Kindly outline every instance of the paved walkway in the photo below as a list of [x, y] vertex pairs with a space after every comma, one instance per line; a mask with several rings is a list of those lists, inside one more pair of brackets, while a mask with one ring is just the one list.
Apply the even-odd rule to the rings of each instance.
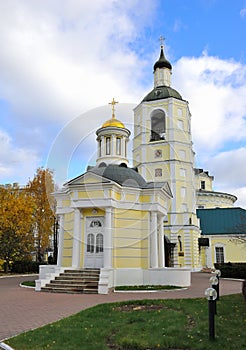
[[[67, 294], [36, 292], [32, 289], [19, 287], [20, 282], [28, 280], [35, 280], [37, 276], [8, 277], [0, 278], [0, 341], [28, 330], [37, 328], [48, 323], [50, 323], [78, 312], [89, 307], [99, 304], [120, 301], [143, 299], [164, 299], [204, 297], [204, 290], [209, 287], [209, 279], [212, 274], [202, 273], [192, 273], [192, 284], [188, 289], [184, 290], [136, 293], [112, 293], [105, 295]], [[242, 282], [221, 279], [220, 282], [220, 295], [241, 293]]]

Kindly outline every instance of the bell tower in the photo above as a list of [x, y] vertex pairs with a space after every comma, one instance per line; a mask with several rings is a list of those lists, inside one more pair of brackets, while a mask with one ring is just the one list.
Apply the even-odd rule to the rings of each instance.
[[189, 267], [194, 269], [199, 268], [200, 264], [199, 260], [198, 239], [200, 232], [198, 221], [196, 214], [196, 195], [194, 175], [194, 153], [192, 147], [192, 142], [190, 125], [191, 121], [191, 114], [189, 110], [188, 102], [183, 99], [179, 92], [171, 87], [172, 64], [166, 59], [164, 52], [163, 38], [161, 37], [160, 57], [155, 63], [153, 68], [154, 80], [154, 88], [144, 98], [140, 104], [134, 109], [134, 125], [133, 156], [134, 164], [138, 169], [139, 173], [144, 177], [146, 181], [157, 182], [169, 182], [173, 197], [168, 208], [168, 216], [165, 222], [165, 235], [171, 243], [172, 250], [170, 259], [172, 266]]

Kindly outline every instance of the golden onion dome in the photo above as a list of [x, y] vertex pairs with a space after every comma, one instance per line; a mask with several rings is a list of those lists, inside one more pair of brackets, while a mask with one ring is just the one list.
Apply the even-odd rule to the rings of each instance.
[[102, 128], [108, 127], [112, 127], [125, 128], [125, 125], [120, 121], [114, 117], [110, 119], [105, 122], [102, 126]]
[[125, 126], [122, 122], [115, 118], [115, 106], [118, 102], [114, 100], [114, 97], [112, 101], [112, 102], [108, 103], [112, 105], [112, 118], [106, 121], [102, 126], [102, 128], [108, 127], [112, 127], [125, 128]]

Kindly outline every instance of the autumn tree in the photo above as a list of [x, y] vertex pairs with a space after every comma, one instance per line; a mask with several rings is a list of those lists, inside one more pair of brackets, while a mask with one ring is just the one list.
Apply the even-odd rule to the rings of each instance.
[[43, 255], [46, 250], [50, 247], [50, 238], [53, 234], [54, 222], [55, 202], [53, 197], [50, 193], [54, 192], [54, 187], [53, 172], [49, 169], [38, 168], [34, 176], [33, 180], [29, 181], [28, 185], [28, 189], [32, 196], [34, 200], [36, 208], [34, 213], [35, 223], [35, 233], [34, 231], [37, 256], [37, 261], [40, 262], [43, 260]]
[[8, 185], [8, 186], [0, 186], [0, 258], [5, 261], [5, 270], [7, 273], [11, 262], [15, 262], [17, 260], [22, 260], [31, 258], [31, 253], [34, 249], [33, 229], [34, 225], [34, 219], [35, 203], [32, 197], [25, 189], [21, 189], [17, 186]]

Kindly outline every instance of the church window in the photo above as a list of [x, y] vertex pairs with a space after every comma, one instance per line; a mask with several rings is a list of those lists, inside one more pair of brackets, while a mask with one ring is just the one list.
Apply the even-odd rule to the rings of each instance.
[[179, 158], [181, 159], [185, 159], [186, 153], [184, 150], [179, 150]]
[[182, 109], [180, 108], [178, 108], [178, 116], [181, 117], [182, 115]]
[[224, 248], [222, 247], [215, 247], [216, 263], [224, 263]]
[[155, 177], [161, 177], [162, 175], [162, 169], [161, 168], [157, 168], [156, 170], [155, 168]]
[[110, 140], [111, 142], [110, 138], [111, 137], [106, 137], [106, 155], [110, 155]]
[[186, 188], [185, 187], [181, 187], [181, 196], [183, 199], [186, 195]]
[[185, 177], [186, 177], [186, 169], [180, 168], [180, 176]]
[[187, 204], [186, 203], [182, 203], [184, 204], [181, 204], [181, 211], [183, 212], [187, 212], [188, 210]]
[[116, 139], [116, 153], [117, 155], [121, 155], [121, 139], [122, 138], [118, 137]]
[[103, 234], [99, 233], [101, 234], [97, 234], [96, 239], [96, 253], [104, 252], [103, 251]]
[[205, 190], [205, 181], [201, 181], [201, 189], [204, 190]]
[[184, 124], [182, 120], [178, 120], [177, 124], [179, 129], [184, 130]]
[[125, 157], [127, 157], [127, 140], [125, 140]]
[[94, 252], [94, 235], [92, 234], [88, 234], [87, 239], [87, 252], [92, 253]]
[[150, 141], [155, 141], [164, 140], [165, 138], [166, 126], [165, 113], [161, 110], [158, 109], [158, 110], [153, 111], [151, 117], [151, 134]]

